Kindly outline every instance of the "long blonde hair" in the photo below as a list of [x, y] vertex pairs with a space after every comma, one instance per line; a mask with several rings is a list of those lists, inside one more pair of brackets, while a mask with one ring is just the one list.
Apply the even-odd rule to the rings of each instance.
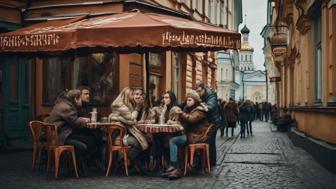
[[132, 111], [134, 110], [136, 105], [134, 100], [133, 97], [134, 90], [130, 89], [129, 87], [125, 87], [120, 93], [116, 99], [115, 99], [111, 105], [111, 107], [114, 107], [119, 106], [123, 104], [128, 107], [130, 111]]

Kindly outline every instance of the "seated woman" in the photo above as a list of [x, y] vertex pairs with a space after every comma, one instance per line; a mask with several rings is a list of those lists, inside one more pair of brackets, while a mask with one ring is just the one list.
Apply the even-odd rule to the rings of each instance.
[[183, 111], [177, 109], [177, 113], [179, 113], [179, 120], [184, 128], [184, 132], [179, 135], [174, 137], [169, 140], [170, 156], [170, 166], [162, 176], [168, 176], [169, 179], [176, 179], [182, 176], [181, 172], [178, 166], [178, 146], [183, 146], [187, 143], [191, 144], [196, 143], [207, 142], [211, 133], [213, 127], [207, 120], [206, 115], [206, 111], [202, 105], [201, 107], [201, 99], [197, 92], [192, 91], [187, 94], [186, 106]]
[[[173, 107], [177, 105], [177, 99], [175, 94], [171, 91], [166, 91], [162, 96], [162, 98], [160, 106], [154, 107], [152, 108], [152, 112], [154, 112], [154, 115], [155, 123], [164, 124], [168, 123], [170, 111]], [[169, 151], [168, 147], [169, 147], [168, 143], [169, 139], [172, 136], [169, 134], [158, 133], [153, 136], [153, 137], [156, 155], [156, 159], [154, 159], [158, 162], [160, 162], [163, 160], [160, 158], [164, 157], [164, 159], [168, 159], [169, 155]]]
[[177, 99], [175, 94], [171, 91], [168, 91], [163, 94], [161, 104], [160, 106], [152, 108], [156, 116], [154, 117], [156, 118], [155, 122], [158, 123], [162, 124], [167, 123], [167, 122], [169, 119], [169, 113], [172, 107], [176, 106], [177, 104]]
[[133, 90], [127, 87], [121, 91], [121, 92], [114, 102], [111, 104], [111, 108], [112, 112], [109, 116], [109, 120], [123, 123], [126, 128], [126, 135], [123, 141], [124, 145], [132, 146], [128, 153], [129, 159], [133, 161], [139, 167], [138, 163], [136, 159], [140, 153], [148, 148], [148, 143], [144, 134], [135, 127], [137, 123], [137, 118], [142, 105], [142, 94], [140, 94], [139, 90]]
[[84, 126], [91, 120], [88, 118], [78, 116], [78, 110], [82, 105], [81, 95], [81, 91], [77, 89], [67, 91], [63, 96], [59, 96], [56, 102], [51, 111], [50, 116], [45, 119], [46, 122], [54, 124], [58, 126], [58, 131], [59, 141], [58, 141], [60, 145], [66, 144], [67, 145], [73, 145], [75, 148], [77, 158], [80, 166], [82, 166], [84, 162], [88, 162], [94, 154], [96, 150], [96, 142], [94, 136], [89, 132], [91, 131]]

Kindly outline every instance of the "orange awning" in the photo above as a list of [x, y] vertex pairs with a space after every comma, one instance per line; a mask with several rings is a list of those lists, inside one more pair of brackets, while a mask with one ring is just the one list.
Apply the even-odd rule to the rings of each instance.
[[88, 18], [83, 17], [74, 19], [64, 20], [52, 20], [32, 25], [12, 32], [6, 33], [0, 35], [0, 53], [26, 53], [61, 52], [78, 49], [107, 48], [111, 48], [134, 51], [149, 50], [172, 50], [195, 51], [207, 51], [231, 49], [239, 49], [241, 44], [240, 41], [241, 37], [239, 33], [233, 32], [222, 28], [183, 18], [155, 13], [143, 13], [139, 11], [134, 11], [117, 14], [100, 16]]

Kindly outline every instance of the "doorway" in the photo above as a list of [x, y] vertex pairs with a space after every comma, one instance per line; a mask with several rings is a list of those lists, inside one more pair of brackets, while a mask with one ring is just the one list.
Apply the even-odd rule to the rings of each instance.
[[28, 73], [29, 68], [27, 59], [9, 58], [0, 60], [2, 61], [2, 80], [3, 118], [3, 125], [4, 131], [7, 135], [9, 139], [24, 139], [28, 137], [28, 124], [30, 112], [29, 89], [29, 81]]

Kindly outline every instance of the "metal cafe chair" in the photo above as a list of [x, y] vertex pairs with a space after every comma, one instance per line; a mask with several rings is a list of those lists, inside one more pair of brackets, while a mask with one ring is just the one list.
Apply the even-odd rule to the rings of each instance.
[[[108, 176], [112, 165], [113, 159], [113, 154], [114, 152], [121, 153], [119, 152], [123, 153], [124, 163], [125, 172], [128, 177], [128, 151], [130, 147], [131, 146], [124, 146], [123, 143], [123, 139], [126, 133], [126, 128], [120, 124], [118, 123], [111, 123], [111, 125], [107, 127], [107, 138], [108, 146], [107, 148], [109, 152], [109, 157], [107, 169], [105, 176]], [[119, 145], [113, 144], [113, 139], [112, 137], [114, 132], [117, 132], [115, 131], [119, 131], [120, 140], [118, 141]]]
[[50, 165], [51, 158], [54, 157], [54, 176], [56, 180], [58, 177], [60, 158], [61, 160], [61, 155], [65, 152], [71, 153], [71, 157], [73, 166], [73, 170], [76, 178], [79, 178], [77, 167], [75, 152], [74, 146], [70, 145], [58, 145], [58, 141], [57, 126], [53, 124], [45, 124], [46, 130], [47, 141], [48, 153], [47, 173], [48, 176]]
[[44, 127], [45, 123], [40, 121], [30, 121], [29, 124], [29, 129], [31, 133], [33, 141], [32, 148], [33, 148], [32, 161], [32, 169], [34, 172], [37, 161], [38, 162], [40, 162], [41, 158], [41, 154], [43, 150], [47, 151], [47, 142], [45, 141], [41, 141], [41, 135], [46, 132], [45, 131]]

